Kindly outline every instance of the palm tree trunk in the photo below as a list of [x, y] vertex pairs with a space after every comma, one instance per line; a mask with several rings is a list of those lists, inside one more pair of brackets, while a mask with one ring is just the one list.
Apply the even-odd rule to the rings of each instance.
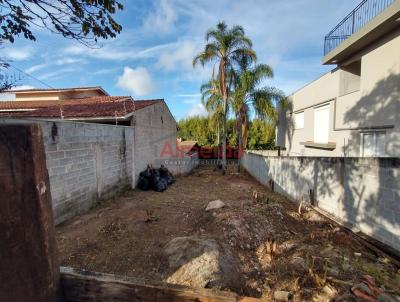
[[220, 147], [221, 149], [220, 142], [220, 123], [218, 120], [217, 125], [217, 149], [218, 147], [217, 154], [217, 161], [216, 163], [217, 167], [220, 163]]
[[224, 96], [224, 106], [223, 111], [224, 109], [223, 124], [223, 139], [222, 157], [222, 165], [224, 171], [226, 168], [226, 150], [227, 132], [226, 118], [227, 110], [227, 98], [228, 97]]
[[242, 127], [241, 123], [238, 123], [239, 125], [238, 129], [239, 127], [238, 141], [239, 139], [238, 146], [238, 172], [240, 172], [241, 159], [242, 149], [242, 142], [243, 144], [242, 137]]

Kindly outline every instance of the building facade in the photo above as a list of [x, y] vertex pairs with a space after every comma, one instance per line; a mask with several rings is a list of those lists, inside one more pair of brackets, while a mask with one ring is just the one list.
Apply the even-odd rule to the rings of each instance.
[[400, 157], [400, 0], [364, 0], [325, 37], [325, 53], [322, 64], [336, 64], [336, 68], [289, 96], [289, 105], [281, 113], [277, 134], [277, 145], [285, 147], [289, 156], [368, 157]]

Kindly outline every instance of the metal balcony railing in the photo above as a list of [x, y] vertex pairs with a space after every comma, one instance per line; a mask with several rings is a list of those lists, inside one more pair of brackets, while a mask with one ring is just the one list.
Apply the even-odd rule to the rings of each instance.
[[330, 52], [344, 41], [354, 33], [366, 24], [381, 12], [391, 5], [396, 0], [364, 0], [349, 14], [330, 32], [325, 36], [324, 51], [324, 56]]

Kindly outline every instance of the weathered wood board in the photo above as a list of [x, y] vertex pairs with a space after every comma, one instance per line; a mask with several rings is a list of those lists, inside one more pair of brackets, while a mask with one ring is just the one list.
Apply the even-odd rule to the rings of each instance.
[[59, 267], [56, 257], [56, 247], [49, 181], [41, 129], [38, 125], [0, 125], [0, 301], [9, 302], [49, 302], [54, 301], [58, 285]]
[[207, 289], [194, 289], [180, 286], [157, 283], [148, 284], [142, 280], [126, 277], [121, 277], [109, 274], [91, 273], [83, 271], [79, 271], [69, 268], [61, 268], [61, 285], [65, 302], [99, 302], [97, 301], [108, 302], [114, 301], [123, 302], [133, 302], [137, 301], [146, 302], [166, 302], [166, 301], [179, 302], [260, 302], [261, 300], [255, 298], [241, 297], [233, 293]]

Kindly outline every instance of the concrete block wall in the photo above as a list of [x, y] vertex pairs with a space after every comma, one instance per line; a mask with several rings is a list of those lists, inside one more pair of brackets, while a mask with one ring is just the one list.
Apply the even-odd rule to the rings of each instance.
[[149, 106], [139, 110], [135, 113], [135, 165], [136, 169], [135, 172], [136, 180], [141, 171], [145, 170], [148, 164], [154, 165], [152, 167], [158, 168], [166, 159], [174, 157], [176, 152], [176, 135], [177, 127], [175, 119], [174, 119], [164, 101], [156, 104]]
[[134, 163], [133, 159], [134, 149], [134, 129], [129, 127], [84, 123], [79, 123], [64, 121], [18, 120], [2, 119], [2, 123], [38, 123], [42, 129], [46, 155], [46, 162], [50, 180], [50, 184], [56, 225], [78, 214], [86, 211], [100, 201], [109, 198], [125, 189], [134, 187]]
[[368, 235], [400, 251], [400, 158], [365, 158], [311, 157], [281, 157], [265, 156], [248, 151], [242, 159], [242, 166], [254, 177], [263, 184], [267, 186], [271, 178], [274, 182], [276, 191], [285, 195], [293, 200], [310, 202], [314, 199], [315, 205], [343, 222], [351, 225]]
[[49, 173], [56, 223], [60, 223], [79, 213], [87, 210], [101, 200], [106, 199], [127, 188], [132, 188], [133, 154], [133, 128], [127, 127], [119, 127], [108, 125], [61, 122], [39, 122], [42, 126], [46, 151], [47, 166]]

